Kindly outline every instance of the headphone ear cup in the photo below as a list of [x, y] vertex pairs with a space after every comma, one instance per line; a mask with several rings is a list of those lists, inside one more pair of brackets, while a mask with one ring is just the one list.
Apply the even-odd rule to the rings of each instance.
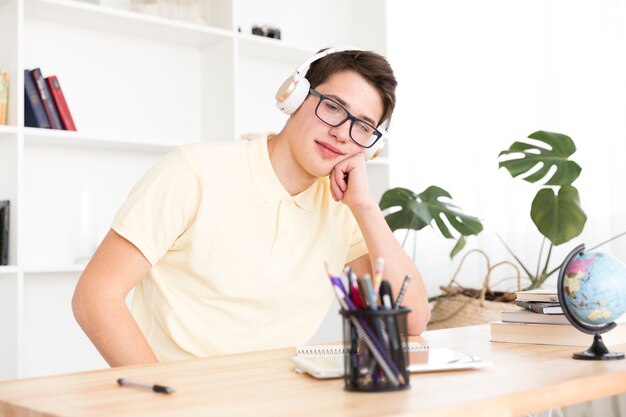
[[275, 97], [276, 99], [276, 106], [282, 111], [287, 114], [292, 114], [298, 109], [307, 97], [309, 93], [310, 83], [305, 77], [297, 81], [292, 78], [294, 77], [289, 77], [281, 86], [277, 92]]

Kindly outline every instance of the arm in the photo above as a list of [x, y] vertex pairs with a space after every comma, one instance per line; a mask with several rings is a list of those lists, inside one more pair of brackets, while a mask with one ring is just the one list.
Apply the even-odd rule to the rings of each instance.
[[77, 284], [72, 301], [73, 313], [78, 323], [110, 366], [119, 366], [159, 362], [126, 306], [125, 299], [132, 288], [144, 277], [152, 266], [136, 247], [114, 231], [110, 230], [86, 267]]
[[[394, 291], [394, 300], [399, 291], [405, 276], [410, 274], [411, 280], [403, 304], [413, 310], [408, 319], [408, 330], [410, 335], [418, 335], [424, 330], [430, 318], [430, 312], [426, 292], [422, 278], [416, 266], [399, 243], [388, 226], [381, 211], [369, 191], [365, 163], [360, 155], [356, 155], [337, 165], [331, 175], [331, 189], [334, 199], [348, 205], [360, 228], [367, 246], [369, 254], [348, 263], [358, 275], [371, 272], [374, 268], [376, 259], [380, 257], [385, 259], [384, 279], [389, 281]], [[344, 174], [350, 174], [347, 182], [344, 178]]]

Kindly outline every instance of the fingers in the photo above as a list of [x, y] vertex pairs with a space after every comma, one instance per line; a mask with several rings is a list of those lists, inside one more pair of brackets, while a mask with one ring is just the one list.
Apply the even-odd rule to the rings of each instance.
[[[344, 193], [337, 182], [337, 177], [336, 172], [341, 170], [339, 170], [335, 168], [331, 174], [329, 178], [330, 182], [330, 190], [334, 200], [336, 201], [340, 201], [343, 199]], [[343, 173], [341, 176], [343, 177]]]
[[347, 189], [347, 185], [348, 173], [343, 171], [341, 168], [336, 168], [333, 173], [333, 174], [336, 178], [336, 182], [342, 192], [345, 193]]

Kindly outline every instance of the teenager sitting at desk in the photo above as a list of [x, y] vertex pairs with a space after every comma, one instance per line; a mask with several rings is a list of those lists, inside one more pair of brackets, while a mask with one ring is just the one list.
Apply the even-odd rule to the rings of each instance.
[[[334, 295], [323, 265], [338, 274], [346, 263], [359, 275], [370, 273], [378, 256], [386, 259], [384, 275], [397, 293], [406, 274], [413, 278], [404, 303], [413, 310], [409, 318], [409, 333], [420, 334], [430, 317], [424, 285], [416, 268], [392, 234], [367, 186], [366, 161], [381, 144], [394, 108], [396, 80], [386, 59], [369, 51], [330, 49], [309, 58], [277, 92], [277, 105], [290, 116], [281, 133], [267, 135], [251, 141], [194, 144], [172, 151], [140, 180], [118, 212], [111, 228], [79, 279], [72, 303], [75, 318], [110, 366], [137, 364], [297, 345], [308, 341], [325, 317]], [[136, 288], [130, 313], [124, 301], [131, 289]]]

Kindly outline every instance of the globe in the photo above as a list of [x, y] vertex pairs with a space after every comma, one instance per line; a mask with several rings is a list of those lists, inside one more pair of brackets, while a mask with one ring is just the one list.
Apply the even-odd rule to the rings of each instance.
[[588, 351], [575, 353], [573, 358], [582, 359], [603, 360], [624, 358], [624, 354], [610, 351], [606, 347], [602, 341], [601, 335], [617, 326], [614, 321], [621, 317], [626, 310], [626, 265], [613, 256], [599, 252], [584, 252], [584, 245], [580, 245], [569, 254], [561, 265], [557, 289], [559, 301], [566, 317], [580, 331], [594, 335], [594, 341]]

